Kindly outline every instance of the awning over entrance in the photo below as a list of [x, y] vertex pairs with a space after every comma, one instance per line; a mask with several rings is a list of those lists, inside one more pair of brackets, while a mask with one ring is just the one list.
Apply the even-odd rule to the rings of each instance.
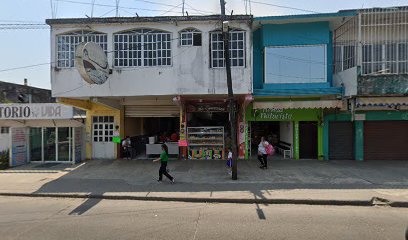
[[340, 100], [318, 100], [316, 101], [286, 101], [270, 102], [272, 101], [266, 102], [254, 102], [253, 107], [253, 109], [314, 109], [335, 108], [342, 108], [344, 103]]
[[370, 97], [366, 98], [357, 98], [356, 101], [356, 107], [391, 107], [404, 106], [408, 106], [408, 97]]

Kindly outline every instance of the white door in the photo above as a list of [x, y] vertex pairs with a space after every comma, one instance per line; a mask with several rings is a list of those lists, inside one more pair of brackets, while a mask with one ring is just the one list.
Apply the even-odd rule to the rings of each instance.
[[92, 145], [93, 159], [111, 159], [115, 158], [115, 145], [112, 141], [113, 134], [114, 130], [114, 116], [94, 116], [92, 119], [93, 144]]

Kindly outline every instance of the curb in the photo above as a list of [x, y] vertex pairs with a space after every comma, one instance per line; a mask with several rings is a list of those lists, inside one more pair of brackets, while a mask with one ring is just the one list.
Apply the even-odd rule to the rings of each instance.
[[389, 202], [386, 204], [377, 204], [370, 200], [332, 200], [310, 199], [253, 199], [231, 198], [199, 198], [177, 197], [158, 197], [136, 196], [122, 195], [124, 196], [114, 195], [86, 194], [73, 194], [43, 193], [0, 193], [0, 196], [19, 197], [35, 197], [58, 198], [75, 198], [86, 199], [91, 198], [96, 199], [119, 200], [127, 200], [150, 201], [166, 201], [179, 202], [202, 203], [226, 203], [249, 204], [269, 204], [276, 205], [280, 204], [299, 205], [314, 205], [337, 206], [367, 206], [365, 207], [374, 206], [386, 206], [398, 208], [408, 208], [408, 202]]

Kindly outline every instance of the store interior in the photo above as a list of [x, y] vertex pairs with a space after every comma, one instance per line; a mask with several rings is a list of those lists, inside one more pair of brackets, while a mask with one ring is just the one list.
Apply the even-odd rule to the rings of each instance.
[[[250, 148], [249, 150], [249, 154], [252, 158], [256, 158], [258, 151], [258, 146], [261, 140], [262, 135], [265, 139], [275, 147], [279, 145], [283, 142], [288, 144], [293, 145], [293, 123], [288, 121], [259, 121], [257, 122], [250, 122], [250, 131], [249, 144]], [[277, 152], [274, 159], [281, 155]]]
[[190, 113], [187, 113], [187, 138], [189, 143], [188, 152], [188, 159], [203, 159], [207, 160], [226, 159], [226, 150], [231, 146], [230, 127], [229, 116], [228, 112], [194, 112]]
[[[174, 143], [173, 145], [177, 144], [179, 136], [178, 134], [180, 123], [179, 117], [126, 117], [125, 120], [125, 136], [129, 136], [131, 140], [131, 152], [132, 158], [143, 158], [150, 154], [146, 151], [146, 144], [156, 144], [155, 149], [157, 149], [156, 153], [161, 150], [161, 144], [166, 143]], [[151, 154], [151, 155], [156, 155], [160, 153]]]

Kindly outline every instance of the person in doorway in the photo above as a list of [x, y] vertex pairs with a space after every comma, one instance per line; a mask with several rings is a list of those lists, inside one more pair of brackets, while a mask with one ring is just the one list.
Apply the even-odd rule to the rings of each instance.
[[168, 149], [167, 145], [163, 144], [161, 146], [163, 152], [161, 153], [160, 157], [152, 161], [155, 162], [161, 161], [161, 165], [159, 171], [159, 179], [156, 181], [161, 182], [164, 174], [171, 182], [172, 183], [176, 182], [175, 181], [174, 177], [173, 177], [169, 174], [167, 170], [168, 156]]
[[127, 137], [122, 141], [122, 148], [123, 148], [126, 159], [128, 159], [132, 157], [131, 154], [131, 141], [129, 136], [125, 136]]
[[261, 164], [260, 168], [263, 169], [267, 169], [267, 157], [268, 155], [266, 151], [266, 148], [269, 144], [265, 139], [264, 137], [261, 137], [261, 140], [258, 146], [258, 160], [259, 160]]

